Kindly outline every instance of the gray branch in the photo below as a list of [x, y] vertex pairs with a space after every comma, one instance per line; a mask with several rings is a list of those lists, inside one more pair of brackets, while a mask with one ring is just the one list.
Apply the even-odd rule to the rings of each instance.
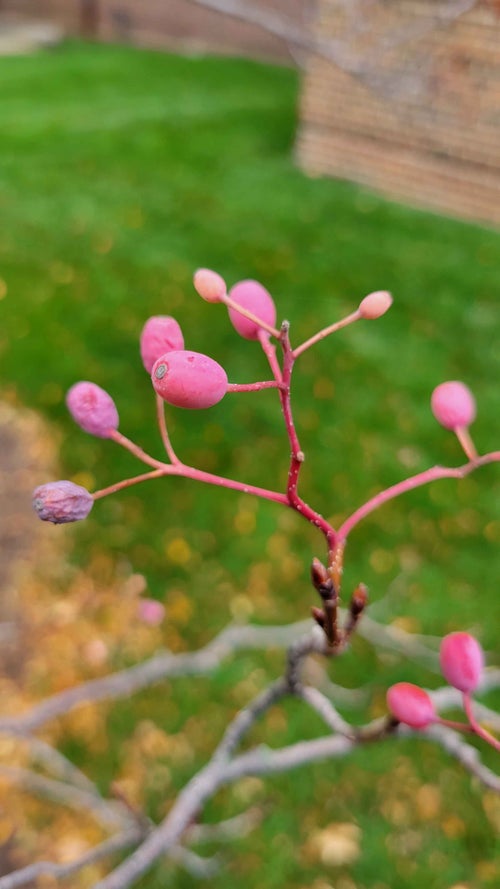
[[0, 878], [0, 889], [20, 889], [25, 886], [30, 885], [35, 881], [44, 876], [49, 876], [59, 879], [65, 879], [82, 870], [87, 866], [95, 864], [103, 859], [114, 855], [134, 845], [140, 841], [142, 835], [137, 827], [104, 841], [89, 852], [72, 862], [65, 864], [60, 864], [49, 861], [41, 861], [15, 871]]
[[49, 721], [84, 703], [125, 698], [166, 678], [194, 675], [205, 675], [216, 669], [225, 658], [238, 650], [285, 648], [311, 627], [311, 620], [283, 626], [263, 627], [249, 625], [228, 627], [203, 648], [196, 652], [179, 654], [161, 653], [138, 665], [102, 678], [93, 680], [51, 696], [24, 714], [0, 719], [0, 732], [26, 733], [34, 731]]

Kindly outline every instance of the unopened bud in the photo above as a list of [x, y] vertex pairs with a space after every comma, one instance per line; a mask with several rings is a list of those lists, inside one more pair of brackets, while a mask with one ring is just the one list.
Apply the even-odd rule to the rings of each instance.
[[320, 627], [324, 630], [325, 624], [325, 615], [323, 610], [315, 606], [311, 606], [311, 613], [313, 618]]
[[359, 306], [359, 312], [362, 318], [373, 320], [378, 318], [385, 314], [391, 306], [393, 301], [392, 295], [386, 291], [376, 291], [367, 295], [361, 302]]
[[428, 694], [421, 687], [405, 682], [401, 682], [392, 686], [387, 693], [387, 705], [393, 716], [400, 722], [417, 729], [423, 729], [435, 722], [437, 718], [433, 702]]
[[475, 690], [479, 684], [484, 666], [484, 654], [480, 645], [474, 637], [465, 632], [456, 632], [447, 635], [442, 641], [440, 651], [440, 664], [443, 675], [449, 684], [463, 692], [470, 692]]
[[311, 577], [314, 587], [318, 590], [321, 585], [324, 584], [330, 580], [329, 574], [325, 566], [318, 558], [314, 557], [311, 566]]
[[326, 601], [333, 600], [336, 595], [335, 587], [329, 572], [316, 556], [313, 560], [311, 567], [311, 578], [313, 585], [323, 600]]
[[221, 302], [226, 294], [227, 290], [226, 284], [223, 278], [217, 273], [209, 269], [201, 268], [196, 271], [193, 280], [194, 286], [197, 292], [202, 298], [208, 302], [213, 303]]
[[349, 610], [352, 616], [356, 618], [363, 612], [368, 602], [368, 590], [365, 584], [360, 583], [353, 592], [350, 602]]
[[140, 352], [144, 367], [150, 374], [156, 360], [167, 352], [174, 350], [180, 350], [184, 348], [184, 338], [178, 322], [170, 316], [152, 316], [146, 322], [142, 330], [140, 338]]
[[469, 388], [463, 383], [459, 381], [447, 381], [437, 386], [434, 390], [431, 397], [431, 406], [434, 416], [443, 427], [452, 430], [468, 427], [474, 421], [476, 414], [475, 400]]
[[108, 438], [112, 432], [118, 428], [119, 422], [118, 412], [114, 402], [110, 395], [95, 383], [86, 381], [80, 381], [72, 386], [66, 395], [66, 404], [75, 422], [85, 431], [98, 437]]
[[36, 488], [33, 494], [33, 507], [42, 521], [47, 521], [57, 524], [68, 523], [85, 519], [92, 509], [94, 502], [92, 495], [85, 488], [67, 480], [62, 480], [42, 485]]
[[227, 391], [228, 382], [226, 372], [215, 360], [201, 353], [184, 350], [168, 352], [157, 360], [152, 370], [152, 382], [157, 393], [170, 404], [179, 407], [191, 409], [199, 409], [211, 407], [217, 403], [223, 398]]
[[[276, 307], [270, 294], [258, 281], [248, 279], [237, 283], [230, 291], [229, 295], [232, 300], [271, 327], [275, 327], [276, 317]], [[260, 332], [263, 328], [241, 314], [236, 309], [228, 308], [230, 320], [239, 334], [246, 339], [257, 340]]]

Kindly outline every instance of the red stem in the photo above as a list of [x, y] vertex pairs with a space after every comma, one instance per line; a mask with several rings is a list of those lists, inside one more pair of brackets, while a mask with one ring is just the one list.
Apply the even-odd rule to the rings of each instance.
[[323, 533], [327, 542], [330, 559], [333, 555], [336, 539], [335, 529], [317, 512], [312, 509], [298, 494], [298, 484], [300, 472], [305, 456], [300, 446], [294, 423], [290, 396], [291, 388], [291, 379], [295, 358], [294, 353], [291, 347], [288, 333], [289, 327], [288, 323], [284, 321], [280, 339], [283, 351], [283, 370], [282, 374], [283, 386], [279, 391], [280, 400], [286, 429], [291, 449], [291, 455], [287, 483], [287, 496], [291, 507], [302, 515]]
[[166, 424], [164, 402], [162, 398], [156, 393], [157, 420], [162, 440], [168, 456], [172, 463], [179, 463], [179, 461], [172, 446]]
[[477, 722], [473, 713], [470, 693], [464, 692], [463, 697], [464, 710], [471, 726], [476, 735], [484, 740], [495, 749], [500, 752], [500, 741], [492, 735]]
[[344, 541], [353, 528], [365, 517], [384, 503], [402, 494], [435, 480], [446, 478], [462, 478], [479, 467], [494, 462], [500, 461], [500, 452], [492, 452], [479, 457], [475, 460], [456, 468], [435, 466], [402, 481], [380, 492], [357, 509], [338, 529], [338, 539]]
[[258, 391], [271, 388], [280, 388], [283, 383], [273, 380], [271, 381], [258, 382], [246, 384], [228, 383], [227, 388], [227, 392], [245, 392]]

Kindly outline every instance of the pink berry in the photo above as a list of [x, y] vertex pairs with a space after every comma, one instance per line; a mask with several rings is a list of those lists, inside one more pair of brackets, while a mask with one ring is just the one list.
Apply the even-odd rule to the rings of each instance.
[[440, 651], [440, 664], [443, 675], [449, 684], [463, 692], [470, 692], [476, 689], [480, 681], [484, 665], [484, 654], [480, 645], [474, 637], [464, 632], [455, 632], [446, 636], [442, 641]]
[[165, 615], [165, 606], [160, 602], [154, 599], [140, 599], [137, 606], [137, 615], [140, 621], [151, 626], [155, 626], [161, 623]]
[[[236, 303], [249, 311], [270, 326], [274, 328], [276, 320], [276, 307], [270, 294], [259, 282], [252, 280], [244, 280], [234, 285], [228, 296]], [[229, 308], [229, 316], [232, 324], [240, 335], [247, 339], [254, 340], [258, 339], [259, 331], [263, 329], [257, 324], [242, 315], [233, 308]]]
[[66, 404], [75, 422], [85, 431], [98, 437], [105, 438], [109, 437], [112, 432], [118, 428], [119, 420], [117, 409], [113, 400], [107, 392], [93, 382], [81, 381], [72, 386], [66, 395]]
[[434, 390], [431, 397], [431, 406], [434, 416], [443, 427], [452, 430], [467, 427], [474, 421], [476, 414], [475, 399], [466, 385], [458, 381], [447, 381], [437, 386]]
[[208, 302], [214, 303], [222, 301], [227, 292], [226, 284], [223, 278], [217, 273], [208, 269], [202, 268], [196, 271], [193, 281], [196, 291], [202, 298]]
[[424, 728], [436, 721], [436, 712], [430, 696], [418, 686], [405, 682], [401, 682], [392, 686], [387, 693], [387, 703], [390, 711], [397, 720], [413, 728]]
[[183, 350], [169, 352], [159, 358], [154, 365], [152, 372], [152, 382], [157, 393], [166, 401], [175, 406], [192, 409], [208, 408], [219, 402], [226, 394], [228, 383], [226, 372], [216, 361], [201, 353]]
[[373, 320], [379, 318], [388, 311], [392, 304], [393, 300], [392, 295], [386, 291], [376, 291], [367, 295], [361, 302], [359, 306], [359, 311], [362, 318]]
[[57, 524], [73, 522], [86, 518], [93, 506], [94, 500], [91, 494], [83, 487], [66, 480], [62, 480], [45, 484], [37, 487], [33, 493], [33, 506], [40, 519]]
[[140, 352], [144, 367], [150, 374], [156, 360], [168, 351], [184, 349], [184, 338], [178, 322], [170, 316], [152, 316], [146, 322], [142, 330], [140, 338]]

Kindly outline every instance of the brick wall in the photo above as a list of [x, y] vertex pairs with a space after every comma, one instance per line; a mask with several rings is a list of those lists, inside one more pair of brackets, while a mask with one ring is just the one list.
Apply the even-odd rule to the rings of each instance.
[[[0, 8], [39, 18], [47, 17], [61, 24], [71, 33], [86, 33], [99, 39], [121, 42], [155, 48], [169, 48], [193, 51], [209, 51], [260, 58], [284, 62], [293, 61], [285, 42], [258, 26], [244, 23], [233, 17], [202, 8], [189, 0], [0, 0]], [[301, 26], [308, 20], [317, 0], [246, 0], [249, 5], [283, 15], [294, 24]]]
[[500, 221], [500, 17], [497, 3], [480, 3], [468, 14], [436, 27], [436, 4], [428, 0], [399, 0], [371, 5], [375, 11], [367, 33], [361, 33], [345, 14], [346, 4], [337, 0], [320, 0], [316, 31], [318, 38], [335, 38], [336, 65], [312, 53], [304, 84], [297, 152], [300, 165], [311, 174], [327, 174], [367, 185], [386, 195], [446, 213], [498, 225]]

